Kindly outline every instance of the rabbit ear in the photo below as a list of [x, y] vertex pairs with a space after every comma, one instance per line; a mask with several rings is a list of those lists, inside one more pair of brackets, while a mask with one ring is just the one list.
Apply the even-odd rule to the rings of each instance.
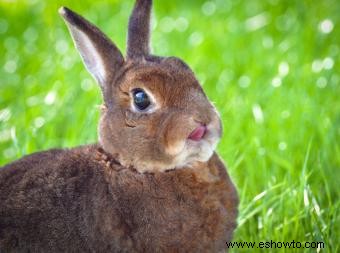
[[66, 23], [69, 29], [76, 47], [78, 50], [87, 69], [94, 77], [100, 85], [102, 89], [105, 89], [105, 84], [111, 80], [116, 72], [124, 64], [124, 59], [118, 48], [114, 44], [111, 40], [96, 27], [79, 15], [65, 7], [61, 7], [59, 11]]
[[152, 0], [136, 0], [134, 8], [129, 20], [128, 36], [127, 47], [127, 58], [142, 58], [149, 55], [150, 26], [150, 15], [152, 4]]

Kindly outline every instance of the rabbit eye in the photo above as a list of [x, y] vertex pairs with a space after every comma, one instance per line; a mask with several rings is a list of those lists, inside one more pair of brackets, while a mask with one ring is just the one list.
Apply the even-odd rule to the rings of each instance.
[[138, 109], [142, 111], [148, 108], [151, 103], [149, 98], [145, 91], [143, 89], [137, 88], [132, 91], [134, 103], [137, 108]]

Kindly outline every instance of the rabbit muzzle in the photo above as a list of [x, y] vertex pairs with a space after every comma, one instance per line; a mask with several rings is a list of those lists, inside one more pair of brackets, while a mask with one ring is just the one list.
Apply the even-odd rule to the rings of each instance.
[[180, 168], [188, 166], [196, 162], [205, 162], [209, 160], [213, 153], [220, 139], [222, 130], [220, 120], [218, 115], [214, 115], [208, 124], [202, 123], [198, 123], [192, 118], [184, 118], [182, 122], [179, 121], [181, 117], [177, 116], [176, 119], [176, 126], [170, 126], [167, 133], [165, 133], [165, 152], [173, 157], [172, 166], [175, 168]]

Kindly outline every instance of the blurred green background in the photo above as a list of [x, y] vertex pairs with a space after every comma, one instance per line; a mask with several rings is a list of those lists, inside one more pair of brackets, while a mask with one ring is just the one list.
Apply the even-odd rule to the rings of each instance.
[[[264, 0], [160, 1], [154, 3], [153, 32], [153, 53], [164, 56], [174, 55], [181, 57], [193, 68], [209, 97], [216, 105], [223, 119], [224, 127], [224, 136], [218, 148], [220, 154], [229, 166], [229, 172], [237, 185], [241, 199], [239, 222], [234, 241], [324, 241], [327, 247], [320, 252], [339, 252], [340, 224], [339, 216], [340, 170], [340, 86], [339, 60], [340, 42], [339, 26], [340, 12], [340, 2], [336, 0], [311, 1], [305, 0]], [[121, 50], [125, 51], [126, 26], [133, 1], [78, 1], [0, 0], [0, 164], [3, 165], [26, 154], [54, 147], [71, 147], [97, 141], [96, 129], [101, 101], [99, 88], [83, 66], [64, 24], [57, 11], [62, 4], [75, 10], [96, 24], [113, 39]], [[317, 249], [292, 249], [288, 252], [319, 252]], [[249, 252], [247, 249], [236, 249], [232, 252]], [[286, 252], [283, 248], [269, 252]]]

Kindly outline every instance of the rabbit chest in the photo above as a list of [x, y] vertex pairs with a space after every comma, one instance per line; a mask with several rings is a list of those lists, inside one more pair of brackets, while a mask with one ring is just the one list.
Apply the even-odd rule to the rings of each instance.
[[105, 169], [106, 179], [109, 184], [109, 189], [116, 212], [111, 224], [115, 224], [115, 229], [119, 226], [123, 234], [128, 235], [127, 237], [135, 247], [148, 251], [151, 247], [154, 252], [218, 252], [226, 247], [226, 243], [231, 239], [232, 232], [236, 226], [237, 206], [238, 201], [236, 191], [227, 174], [223, 165], [216, 154], [206, 163], [199, 163], [192, 167], [173, 170], [160, 173], [148, 173], [142, 174], [130, 169], [123, 169], [118, 165], [112, 165]]

